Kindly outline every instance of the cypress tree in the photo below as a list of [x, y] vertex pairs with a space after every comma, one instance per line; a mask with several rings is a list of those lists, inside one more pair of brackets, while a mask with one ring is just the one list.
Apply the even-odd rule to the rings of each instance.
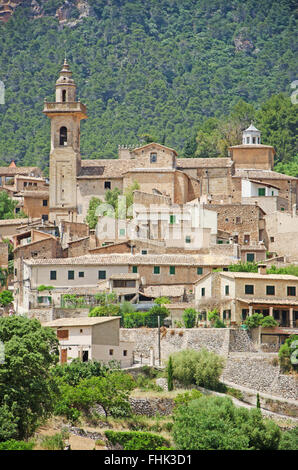
[[173, 367], [172, 360], [171, 356], [170, 356], [168, 364], [167, 372], [168, 384], [168, 391], [172, 391], [173, 389]]

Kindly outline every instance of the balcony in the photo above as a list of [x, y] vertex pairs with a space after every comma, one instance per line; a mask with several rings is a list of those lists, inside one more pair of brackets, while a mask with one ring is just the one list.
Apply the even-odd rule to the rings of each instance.
[[44, 104], [43, 113], [47, 115], [51, 115], [63, 113], [68, 112], [72, 112], [80, 114], [81, 118], [82, 119], [87, 118], [87, 109], [85, 105], [78, 101], [79, 102], [49, 102], [45, 101]]

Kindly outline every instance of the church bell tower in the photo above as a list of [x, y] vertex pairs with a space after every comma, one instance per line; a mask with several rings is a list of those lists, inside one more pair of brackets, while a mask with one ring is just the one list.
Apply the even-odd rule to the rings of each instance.
[[85, 105], [76, 100], [76, 86], [67, 62], [65, 59], [60, 75], [56, 83], [56, 101], [50, 103], [45, 100], [43, 112], [51, 119], [51, 139], [50, 162], [50, 195], [49, 199], [50, 221], [57, 224], [62, 220], [75, 222], [77, 218], [77, 210], [76, 179], [79, 172], [81, 163], [80, 148], [80, 121], [87, 118]]

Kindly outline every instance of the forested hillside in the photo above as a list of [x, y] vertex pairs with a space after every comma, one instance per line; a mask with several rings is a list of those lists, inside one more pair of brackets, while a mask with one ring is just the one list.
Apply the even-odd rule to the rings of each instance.
[[78, 97], [87, 105], [89, 119], [81, 124], [81, 152], [83, 158], [116, 158], [118, 144], [139, 144], [144, 133], [158, 141], [176, 149], [181, 156], [225, 156], [229, 144], [238, 143], [240, 129], [253, 119], [263, 134], [263, 143], [274, 145], [277, 150], [277, 159], [285, 169], [297, 152], [295, 133], [297, 122], [297, 106], [291, 103], [291, 82], [298, 78], [296, 74], [297, 53], [295, 7], [295, 0], [230, 0], [90, 0], [81, 2], [56, 0], [25, 1], [17, 7], [8, 21], [0, 24], [0, 78], [6, 87], [5, 104], [0, 104], [0, 164], [6, 164], [14, 158], [18, 164], [48, 166], [50, 121], [42, 114], [43, 100], [54, 101], [54, 86], [66, 53], [78, 88]]

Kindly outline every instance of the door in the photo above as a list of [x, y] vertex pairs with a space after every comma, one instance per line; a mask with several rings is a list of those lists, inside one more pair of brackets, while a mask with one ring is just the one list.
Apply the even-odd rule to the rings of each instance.
[[61, 349], [61, 363], [66, 363], [67, 361], [67, 349]]
[[89, 354], [88, 350], [84, 351], [83, 352], [82, 361], [84, 362], [88, 362], [89, 355], [88, 352]]

